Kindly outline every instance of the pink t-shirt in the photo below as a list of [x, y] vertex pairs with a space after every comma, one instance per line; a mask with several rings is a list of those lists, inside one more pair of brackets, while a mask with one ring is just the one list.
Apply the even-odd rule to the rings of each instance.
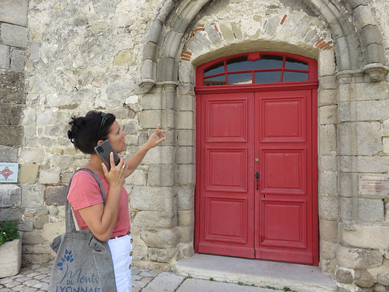
[[[80, 230], [88, 229], [88, 227], [80, 215], [78, 210], [101, 203], [103, 202], [99, 186], [97, 182], [89, 172], [85, 171], [79, 171], [74, 176], [72, 180], [68, 195], [68, 199], [73, 209], [78, 226]], [[120, 203], [118, 217], [111, 237], [114, 237], [126, 234], [130, 229], [130, 224], [128, 202], [128, 194], [124, 187], [122, 187], [120, 198]], [[98, 175], [104, 188], [106, 199], [108, 198], [109, 185], [105, 177]]]

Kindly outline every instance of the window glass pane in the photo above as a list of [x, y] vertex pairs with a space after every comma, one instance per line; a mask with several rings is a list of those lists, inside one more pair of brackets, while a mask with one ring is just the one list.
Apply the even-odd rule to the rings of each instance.
[[252, 73], [240, 73], [238, 74], [228, 74], [228, 81], [229, 85], [240, 84], [252, 84]]
[[298, 60], [290, 58], [286, 58], [285, 64], [285, 68], [287, 69], [302, 70], [308, 70], [308, 63]]
[[308, 73], [294, 72], [284, 71], [283, 82], [300, 81], [304, 81], [308, 80]]
[[261, 59], [256, 62], [259, 62], [259, 68], [257, 69], [271, 69], [282, 68], [283, 62], [283, 56], [277, 56], [265, 55], [261, 55]]
[[210, 78], [204, 79], [204, 86], [224, 85], [226, 85], [226, 80], [225, 75], [221, 75], [221, 76], [212, 77]]
[[280, 82], [281, 78], [281, 71], [272, 71], [268, 72], [256, 72], [255, 75], [255, 83], [265, 83]]
[[224, 71], [224, 62], [220, 62], [204, 70], [204, 76], [208, 76], [217, 74], [225, 72]]
[[227, 67], [227, 71], [243, 71], [260, 69], [260, 60], [254, 61], [248, 61], [248, 57], [246, 56], [241, 56], [243, 57], [234, 58], [226, 61]]

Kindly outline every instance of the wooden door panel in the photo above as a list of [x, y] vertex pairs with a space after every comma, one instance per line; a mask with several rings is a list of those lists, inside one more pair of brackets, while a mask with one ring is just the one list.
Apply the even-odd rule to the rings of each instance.
[[247, 143], [248, 109], [248, 103], [247, 99], [224, 100], [216, 99], [209, 99], [206, 103], [206, 132], [207, 142], [224, 142], [228, 143], [235, 142], [240, 142]]
[[306, 231], [306, 205], [305, 201], [269, 200], [263, 200], [261, 206], [261, 214], [260, 223], [263, 231], [261, 241], [262, 246], [297, 248], [301, 248], [305, 249], [307, 240]]
[[261, 173], [263, 174], [261, 188], [261, 193], [281, 193], [285, 195], [290, 194], [297, 194], [306, 195], [306, 153], [305, 149], [261, 149]]
[[312, 129], [315, 125], [312, 113], [312, 92], [308, 90], [298, 90], [300, 91], [257, 92], [255, 96], [255, 156], [260, 158], [254, 167], [259, 172], [261, 179], [261, 185], [256, 194], [255, 202], [256, 206], [255, 239], [255, 257], [261, 259], [310, 264], [314, 264], [313, 255], [314, 232], [313, 228], [313, 183], [314, 157]]
[[252, 181], [254, 148], [253, 127], [249, 128], [249, 123], [253, 124], [254, 116], [254, 93], [238, 94], [227, 94], [213, 94], [201, 96], [201, 104], [199, 110], [203, 113], [198, 124], [198, 128], [203, 134], [198, 136], [200, 148], [199, 152], [201, 169], [197, 172], [198, 176], [198, 186], [200, 213], [200, 226], [198, 252], [206, 253], [254, 258], [254, 182]]
[[287, 142], [301, 142], [306, 140], [306, 101], [305, 96], [294, 96], [292, 97], [286, 97], [274, 99], [275, 98], [264, 98], [260, 101], [262, 102], [260, 114], [260, 125], [259, 125], [262, 138], [261, 142], [276, 142], [280, 141]]
[[239, 149], [230, 147], [232, 148], [206, 148], [206, 160], [207, 166], [205, 169], [205, 174], [206, 190], [210, 191], [247, 192], [247, 179], [248, 175], [247, 160], [247, 148]]
[[206, 226], [205, 233], [206, 231], [205, 240], [212, 240], [221, 242], [247, 244], [247, 225], [248, 203], [247, 199], [237, 198], [239, 197], [225, 199], [224, 197], [211, 197], [207, 197], [206, 211]]

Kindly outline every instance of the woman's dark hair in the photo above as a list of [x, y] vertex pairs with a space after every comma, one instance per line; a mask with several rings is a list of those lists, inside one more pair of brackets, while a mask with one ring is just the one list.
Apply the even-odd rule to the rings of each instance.
[[108, 113], [108, 114], [96, 111], [89, 111], [85, 117], [75, 117], [74, 115], [69, 123], [72, 129], [68, 131], [68, 137], [74, 145], [76, 149], [78, 149], [86, 154], [95, 154], [94, 148], [99, 140], [106, 140], [110, 131], [111, 126], [114, 122], [116, 118], [113, 114]]

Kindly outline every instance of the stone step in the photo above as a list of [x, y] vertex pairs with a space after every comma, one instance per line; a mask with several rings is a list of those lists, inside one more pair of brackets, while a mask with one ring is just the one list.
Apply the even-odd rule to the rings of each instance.
[[282, 291], [286, 286], [293, 291], [302, 292], [336, 292], [337, 286], [330, 276], [322, 273], [319, 267], [304, 265], [255, 260], [202, 254], [196, 254], [190, 258], [181, 260], [176, 263], [175, 270], [176, 274], [182, 276], [208, 280], [212, 277], [215, 281], [231, 283], [243, 283], [247, 285], [254, 285], [260, 287], [273, 287]]

